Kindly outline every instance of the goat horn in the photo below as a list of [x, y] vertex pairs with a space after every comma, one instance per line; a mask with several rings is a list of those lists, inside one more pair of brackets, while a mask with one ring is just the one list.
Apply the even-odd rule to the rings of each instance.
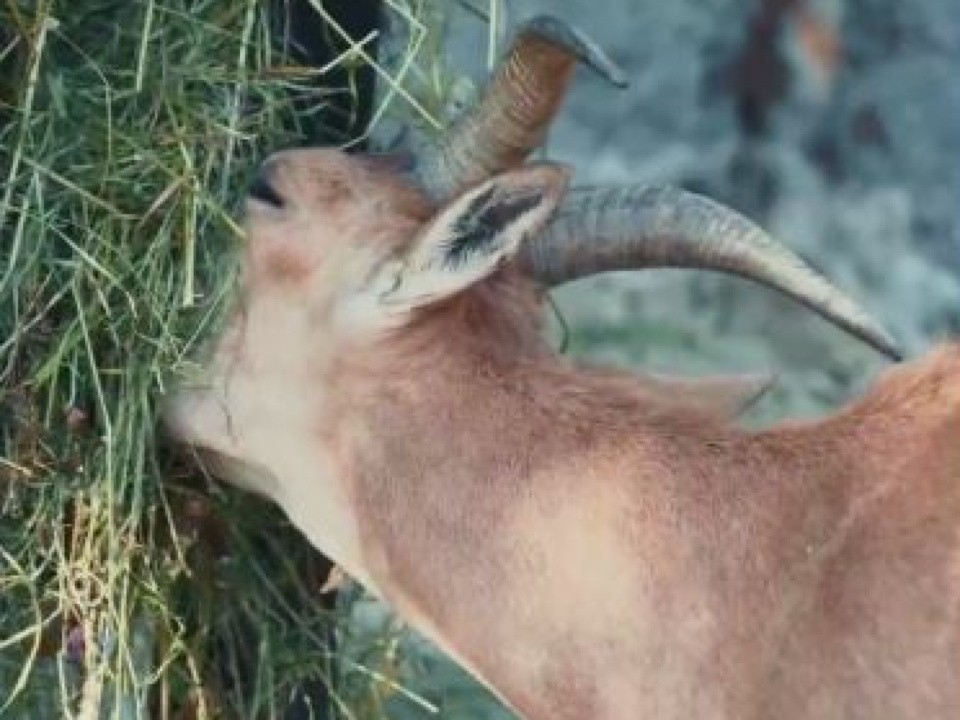
[[787, 248], [782, 246], [744, 216], [705, 197], [676, 188], [660, 186], [629, 186], [621, 188], [572, 188], [545, 231], [522, 246], [520, 261], [525, 271], [549, 287], [599, 272], [657, 267], [700, 268], [736, 274], [781, 291], [893, 359], [902, 359], [902, 354], [892, 337], [849, 298]]
[[419, 178], [427, 193], [436, 200], [445, 200], [468, 186], [484, 180], [508, 168], [520, 165], [532, 151], [541, 144], [551, 121], [565, 96], [578, 60], [589, 66], [609, 82], [621, 87], [627, 84], [624, 73], [597, 45], [577, 29], [551, 16], [541, 15], [521, 25], [510, 51], [500, 64], [478, 103], [466, 111], [439, 141], [437, 147], [421, 160]]

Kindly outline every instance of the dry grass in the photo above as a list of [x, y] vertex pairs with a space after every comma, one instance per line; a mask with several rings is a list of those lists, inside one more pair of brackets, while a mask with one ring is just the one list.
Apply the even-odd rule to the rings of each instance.
[[[190, 353], [216, 322], [233, 282], [232, 251], [242, 239], [234, 208], [253, 169], [268, 150], [302, 141], [301, 123], [353, 89], [324, 86], [324, 68], [304, 68], [283, 54], [267, 24], [266, 4], [251, 0], [87, 0], [83, 2], [2, 0], [0, 7], [0, 534], [0, 715], [19, 718], [278, 717], [292, 692], [305, 679], [327, 684], [331, 708], [346, 717], [379, 717], [382, 699], [396, 691], [396, 639], [389, 631], [353, 648], [350, 660], [329, 653], [329, 635], [351, 632], [342, 621], [343, 604], [326, 610], [315, 601], [327, 567], [278, 513], [259, 501], [225, 490], [165, 449], [156, 422], [158, 403], [174, 374], [188, 371]], [[382, 103], [375, 108], [375, 120], [392, 111], [434, 128], [447, 82], [436, 72], [440, 43], [428, 31], [438, 11], [433, 2], [391, 2], [390, 10], [411, 28], [405, 62], [394, 72], [378, 67]], [[371, 60], [360, 44], [334, 61], [354, 70]], [[291, 90], [310, 100], [294, 111]]]

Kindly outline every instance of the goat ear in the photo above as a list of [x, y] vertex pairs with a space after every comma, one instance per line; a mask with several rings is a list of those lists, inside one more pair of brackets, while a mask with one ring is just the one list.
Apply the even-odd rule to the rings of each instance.
[[570, 172], [561, 165], [541, 163], [527, 166], [499, 175], [467, 191], [444, 207], [424, 228], [400, 260], [382, 269], [391, 276], [378, 278], [374, 286], [379, 286], [379, 303], [397, 309], [411, 309], [452, 296], [486, 277], [514, 255], [525, 237], [540, 230], [547, 222], [563, 196]]

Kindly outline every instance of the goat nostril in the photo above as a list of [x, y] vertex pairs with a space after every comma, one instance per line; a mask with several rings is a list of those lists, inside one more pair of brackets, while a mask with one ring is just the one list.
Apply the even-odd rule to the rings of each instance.
[[254, 180], [249, 189], [248, 193], [251, 198], [261, 201], [279, 209], [284, 206], [284, 201], [282, 197], [270, 183], [262, 170]]

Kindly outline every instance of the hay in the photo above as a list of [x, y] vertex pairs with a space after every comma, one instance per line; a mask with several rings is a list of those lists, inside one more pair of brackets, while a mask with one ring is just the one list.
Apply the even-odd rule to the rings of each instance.
[[[158, 403], [174, 374], [189, 371], [189, 354], [217, 322], [233, 283], [232, 257], [243, 234], [233, 217], [250, 174], [268, 150], [304, 141], [302, 127], [352, 88], [323, 87], [324, 69], [300, 67], [275, 44], [263, 4], [253, 0], [85, 0], [83, 4], [7, 0], [0, 8], [0, 541], [0, 715], [19, 718], [278, 717], [302, 681], [319, 681], [328, 688], [329, 716], [378, 717], [385, 697], [397, 691], [395, 630], [379, 634], [346, 659], [328, 651], [331, 632], [347, 638], [342, 605], [326, 610], [315, 602], [327, 568], [277, 510], [202, 477], [164, 448], [156, 422]], [[416, 55], [438, 51], [439, 42], [423, 42], [437, 9], [432, 3], [386, 3], [411, 28], [404, 85], [379, 67], [383, 99], [374, 116], [396, 113], [435, 128], [430, 109], [442, 106], [443, 82], [417, 83]], [[349, 71], [370, 60], [360, 47], [335, 60]], [[291, 90], [301, 98], [295, 110]]]

